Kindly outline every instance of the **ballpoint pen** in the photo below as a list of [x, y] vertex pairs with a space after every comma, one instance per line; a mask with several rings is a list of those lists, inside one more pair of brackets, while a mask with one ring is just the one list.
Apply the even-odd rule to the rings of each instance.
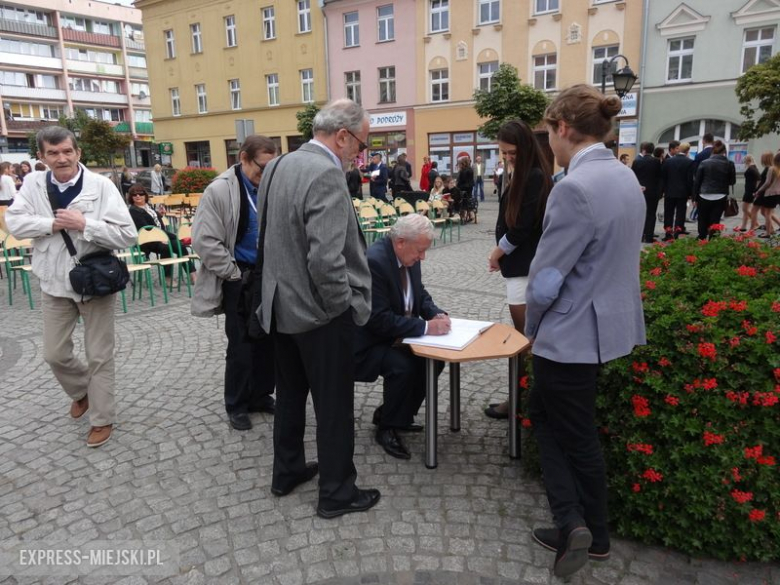
[[511, 332], [510, 335], [509, 333], [503, 341], [502, 344], [504, 344], [510, 339], [511, 335]]

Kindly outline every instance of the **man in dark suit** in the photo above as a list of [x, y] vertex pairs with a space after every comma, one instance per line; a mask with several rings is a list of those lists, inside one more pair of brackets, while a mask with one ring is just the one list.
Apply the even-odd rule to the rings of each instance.
[[693, 173], [694, 177], [698, 168], [698, 167], [702, 162], [710, 157], [712, 153], [714, 138], [713, 134], [708, 132], [702, 136], [702, 148], [694, 158]]
[[687, 142], [683, 145], [678, 141], [674, 140], [669, 143], [669, 158], [661, 165], [662, 175], [662, 181], [664, 188], [664, 219], [665, 241], [676, 238], [685, 231], [686, 202], [691, 198], [693, 185], [693, 169], [694, 161], [688, 157], [690, 146]]
[[[379, 375], [383, 376], [383, 403], [374, 413], [374, 423], [377, 427], [376, 440], [392, 457], [408, 459], [412, 456], [396, 431], [419, 431], [423, 428], [412, 423], [425, 397], [425, 360], [412, 354], [408, 347], [397, 343], [401, 338], [428, 335], [443, 335], [450, 331], [450, 320], [444, 311], [438, 308], [422, 284], [420, 263], [431, 244], [434, 234], [431, 221], [417, 213], [400, 218], [392, 227], [389, 236], [371, 245], [367, 254], [372, 277], [372, 305], [371, 316], [365, 326], [359, 329], [355, 347], [356, 381], [374, 382]], [[438, 362], [437, 375], [441, 372], [444, 363]]]
[[387, 191], [388, 173], [388, 168], [382, 161], [382, 154], [378, 152], [372, 153], [371, 162], [367, 170], [367, 175], [369, 179], [370, 196], [376, 199], [383, 201], [387, 200], [386, 195]]
[[645, 243], [653, 243], [654, 237], [655, 215], [662, 190], [661, 167], [661, 161], [653, 155], [655, 145], [651, 142], [643, 142], [640, 147], [641, 155], [636, 158], [631, 167], [637, 178], [643, 191], [646, 205], [646, 215], [642, 240]]
[[[375, 489], [358, 489], [355, 484], [357, 473], [354, 464], [354, 329], [367, 323], [371, 312], [371, 277], [365, 254], [365, 244], [344, 179], [344, 169], [367, 145], [370, 118], [362, 107], [350, 100], [340, 99], [326, 105], [313, 119], [313, 139], [296, 151], [270, 163], [259, 187], [258, 210], [269, 197], [262, 277], [262, 302], [257, 312], [261, 326], [274, 340], [276, 351], [277, 406], [274, 427], [274, 459], [271, 492], [282, 497], [320, 473], [317, 514], [325, 519], [367, 510], [378, 502], [381, 494]], [[307, 399], [311, 391], [316, 418], [318, 463], [306, 463], [304, 447]]]

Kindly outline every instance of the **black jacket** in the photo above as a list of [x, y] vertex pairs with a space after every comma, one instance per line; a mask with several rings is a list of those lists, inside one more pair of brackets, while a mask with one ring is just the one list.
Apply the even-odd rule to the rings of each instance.
[[661, 174], [664, 193], [667, 198], [682, 199], [687, 199], [692, 197], [694, 175], [693, 171], [694, 161], [684, 154], [678, 154], [667, 159], [661, 166]]
[[346, 180], [349, 191], [351, 197], [356, 198], [362, 198], [362, 175], [358, 169], [354, 169], [346, 172]]
[[637, 178], [641, 186], [645, 187], [644, 194], [646, 196], [660, 197], [662, 191], [661, 164], [660, 160], [648, 154], [636, 158], [633, 162], [631, 167]]
[[736, 172], [734, 163], [728, 160], [725, 155], [720, 154], [713, 155], [701, 162], [696, 172], [696, 177], [694, 187], [694, 194], [728, 194], [731, 186], [736, 183]]
[[407, 269], [413, 292], [412, 317], [404, 316], [404, 303], [398, 263], [390, 237], [385, 237], [372, 245], [366, 253], [372, 278], [372, 303], [371, 316], [366, 324], [358, 329], [355, 341], [356, 371], [356, 379], [360, 381], [374, 381], [379, 376], [382, 360], [383, 352], [369, 351], [378, 346], [383, 346], [389, 349], [398, 338], [421, 336], [425, 330], [425, 321], [444, 311], [438, 308], [424, 287], [421, 280], [421, 268], [419, 262]]
[[506, 209], [508, 205], [509, 190], [505, 190], [500, 196], [500, 203], [495, 232], [497, 244], [505, 234], [509, 243], [518, 247], [510, 254], [502, 256], [499, 262], [502, 275], [506, 278], [525, 276], [529, 275], [529, 269], [542, 234], [541, 223], [541, 218], [537, 222], [538, 207], [544, 186], [543, 173], [540, 169], [536, 168], [531, 171], [527, 183], [519, 216], [513, 229], [508, 228], [505, 218]]
[[412, 191], [410, 180], [410, 173], [405, 165], [397, 164], [393, 170], [393, 179], [392, 190], [400, 192]]
[[456, 184], [458, 189], [463, 193], [469, 196], [472, 194], [474, 185], [474, 173], [470, 166], [460, 170], [457, 176], [457, 180]]
[[[153, 219], [147, 211], [134, 205], [129, 205], [129, 212], [137, 229], [139, 230], [146, 226], [157, 227]], [[155, 210], [161, 225], [161, 229], [166, 230], [160, 213]]]
[[744, 173], [745, 181], [745, 197], [752, 197], [760, 185], [759, 182], [761, 174], [760, 173], [755, 165], [752, 165], [746, 169]]

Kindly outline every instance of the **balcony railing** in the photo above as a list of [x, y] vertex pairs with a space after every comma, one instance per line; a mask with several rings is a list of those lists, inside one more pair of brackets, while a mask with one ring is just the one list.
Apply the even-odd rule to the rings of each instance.
[[36, 100], [50, 100], [65, 101], [66, 97], [65, 91], [60, 89], [40, 88], [36, 88], [13, 86], [3, 85], [1, 91], [3, 98], [18, 98]]
[[125, 43], [127, 49], [139, 51], [145, 51], [145, 43], [137, 41], [132, 39], [126, 38]]
[[119, 37], [100, 33], [94, 33], [66, 28], [62, 28], [63, 40], [75, 42], [119, 48], [121, 45]]
[[128, 99], [126, 95], [120, 94], [101, 92], [75, 91], [71, 91], [71, 97], [73, 101], [80, 102], [87, 102], [91, 104], [103, 104], [128, 105]]
[[[154, 131], [153, 122], [136, 122], [135, 125], [136, 134], [144, 134], [153, 135]], [[125, 121], [114, 124], [113, 123], [113, 127], [116, 132], [130, 133], [130, 123]]]
[[57, 38], [57, 32], [56, 28], [50, 26], [7, 19], [0, 19], [0, 31], [37, 36], [41, 36], [53, 38]]
[[14, 132], [24, 134], [28, 133], [32, 131], [37, 131], [47, 126], [56, 124], [56, 121], [42, 120], [6, 120], [6, 126], [10, 134]]
[[18, 65], [27, 68], [33, 68], [62, 69], [62, 62], [60, 58], [44, 57], [32, 55], [28, 55], [15, 53], [0, 52], [0, 64]]
[[146, 96], [142, 98], [138, 95], [132, 95], [132, 102], [133, 106], [138, 107], [138, 106], [145, 107], [151, 107], [151, 100], [150, 96], [146, 95]]
[[99, 63], [88, 61], [72, 60], [68, 59], [67, 62], [68, 70], [76, 72], [81, 72], [97, 74], [120, 76], [124, 75], [123, 65]]
[[133, 78], [148, 79], [148, 69], [144, 68], [129, 66], [128, 68], [130, 77]]

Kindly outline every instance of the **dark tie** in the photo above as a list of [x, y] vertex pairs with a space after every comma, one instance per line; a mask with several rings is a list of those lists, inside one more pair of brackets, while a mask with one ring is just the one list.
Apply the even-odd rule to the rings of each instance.
[[402, 265], [399, 269], [400, 278], [402, 290], [402, 298], [404, 302], [405, 316], [411, 316], [411, 307], [406, 307], [406, 296], [408, 285], [408, 277], [407, 268]]

